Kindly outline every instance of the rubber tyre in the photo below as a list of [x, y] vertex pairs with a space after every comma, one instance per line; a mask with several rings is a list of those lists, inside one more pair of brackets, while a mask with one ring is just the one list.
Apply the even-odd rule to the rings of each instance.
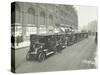
[[38, 55], [38, 61], [40, 62], [44, 61], [46, 56], [44, 52], [40, 52]]

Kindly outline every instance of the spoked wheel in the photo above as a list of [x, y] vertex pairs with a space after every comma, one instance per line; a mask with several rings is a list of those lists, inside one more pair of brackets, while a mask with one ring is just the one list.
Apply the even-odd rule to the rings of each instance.
[[39, 53], [38, 58], [39, 63], [40, 62], [44, 61], [46, 56], [44, 52], [40, 52], [42, 53]]

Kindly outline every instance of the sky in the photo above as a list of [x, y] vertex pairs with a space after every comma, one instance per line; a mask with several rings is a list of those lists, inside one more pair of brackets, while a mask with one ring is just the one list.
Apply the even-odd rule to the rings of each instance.
[[80, 28], [84, 26], [85, 25], [86, 25], [90, 22], [94, 20], [97, 20], [97, 7], [93, 6], [74, 6], [78, 14], [78, 23]]

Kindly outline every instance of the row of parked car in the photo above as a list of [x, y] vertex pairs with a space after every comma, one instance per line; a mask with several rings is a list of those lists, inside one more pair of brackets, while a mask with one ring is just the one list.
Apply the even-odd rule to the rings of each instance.
[[60, 34], [43, 34], [45, 35], [41, 34], [43, 35], [39, 34], [36, 34], [30, 35], [30, 48], [26, 56], [26, 60], [33, 60], [34, 59], [40, 62], [44, 61], [47, 56], [51, 54], [55, 54], [61, 51], [65, 48], [72, 45], [73, 44], [77, 43], [77, 42], [82, 40], [86, 38], [88, 38], [88, 33], [84, 33], [86, 32], [82, 33], [76, 33], [68, 34], [64, 33]]

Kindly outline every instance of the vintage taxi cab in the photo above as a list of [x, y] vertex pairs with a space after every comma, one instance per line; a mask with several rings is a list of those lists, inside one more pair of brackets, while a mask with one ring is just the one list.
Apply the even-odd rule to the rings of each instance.
[[39, 34], [39, 35], [32, 34], [31, 36], [30, 34], [30, 48], [26, 56], [26, 59], [29, 60], [35, 59], [39, 61], [40, 62], [44, 60], [45, 60], [46, 56], [51, 55], [49, 54], [54, 54], [61, 51], [62, 49], [66, 47], [66, 41], [65, 34], [47, 34], [49, 35], [45, 34], [47, 35], [42, 34], [44, 35]]

